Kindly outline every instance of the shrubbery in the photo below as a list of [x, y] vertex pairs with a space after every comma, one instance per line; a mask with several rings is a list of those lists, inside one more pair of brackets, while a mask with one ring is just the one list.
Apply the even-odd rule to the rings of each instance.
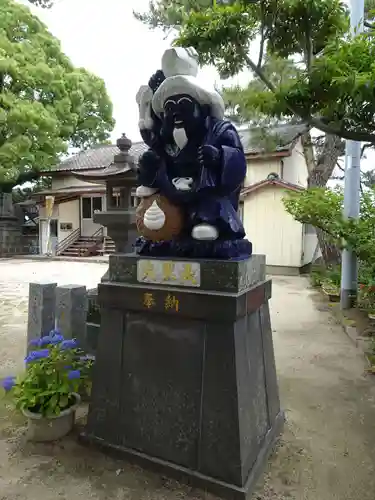
[[[331, 243], [342, 249], [346, 247], [352, 249], [359, 258], [359, 281], [358, 306], [371, 312], [375, 310], [375, 190], [369, 190], [361, 195], [360, 216], [358, 220], [344, 218], [342, 214], [343, 202], [343, 193], [341, 189], [315, 188], [306, 190], [300, 193], [293, 193], [284, 199], [285, 208], [295, 219], [302, 223], [309, 224], [324, 231]], [[332, 288], [340, 289], [341, 268], [338, 262], [336, 266], [329, 266], [319, 265], [313, 267], [311, 275], [312, 284], [317, 287], [325, 284]]]

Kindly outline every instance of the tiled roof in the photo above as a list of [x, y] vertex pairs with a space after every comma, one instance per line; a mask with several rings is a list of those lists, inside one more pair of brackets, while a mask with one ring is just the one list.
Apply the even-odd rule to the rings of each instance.
[[262, 141], [259, 129], [254, 128], [245, 130], [240, 130], [239, 134], [246, 154], [269, 154], [286, 151], [290, 149], [296, 139], [308, 130], [307, 124], [288, 124], [267, 129], [267, 133], [268, 141]]
[[[115, 145], [100, 145], [85, 151], [83, 151], [63, 161], [52, 170], [57, 171], [70, 171], [103, 168], [108, 167], [113, 161], [114, 156], [120, 153], [119, 148]], [[133, 144], [129, 152], [130, 155], [134, 157], [135, 161], [137, 162], [142, 153], [148, 148], [143, 142], [133, 143]]]
[[273, 178], [265, 179], [249, 186], [245, 187], [241, 190], [241, 199], [247, 196], [253, 192], [267, 186], [275, 186], [283, 188], [292, 191], [299, 192], [305, 189], [301, 186], [285, 181], [281, 179]]
[[[240, 130], [239, 133], [246, 154], [275, 154], [279, 152], [287, 152], [293, 144], [295, 139], [307, 131], [307, 125], [284, 125], [270, 129], [266, 132], [270, 138], [271, 150], [268, 150], [262, 142], [259, 135], [259, 129], [254, 129]], [[56, 171], [67, 171], [90, 170], [108, 167], [112, 162], [115, 155], [121, 153], [116, 145], [99, 145], [91, 149], [79, 153], [65, 160], [51, 170]], [[141, 155], [148, 147], [142, 142], [137, 142], [132, 145], [129, 154], [134, 157], [136, 164]]]

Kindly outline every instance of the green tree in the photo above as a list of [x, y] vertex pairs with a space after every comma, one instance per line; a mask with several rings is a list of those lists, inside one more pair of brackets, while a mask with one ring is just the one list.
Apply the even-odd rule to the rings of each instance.
[[286, 209], [294, 218], [302, 223], [310, 224], [321, 229], [339, 247], [347, 246], [353, 250], [364, 265], [371, 270], [370, 275], [374, 278], [375, 266], [375, 237], [374, 233], [375, 221], [375, 193], [373, 189], [362, 194], [361, 199], [359, 219], [345, 219], [342, 214], [343, 194], [341, 189], [332, 190], [321, 188], [314, 188], [300, 193], [287, 196], [283, 201]]
[[48, 168], [58, 161], [59, 155], [67, 151], [68, 146], [83, 149], [107, 140], [114, 125], [112, 114], [112, 105], [102, 80], [82, 68], [75, 68], [67, 57], [62, 53], [59, 41], [49, 33], [45, 25], [24, 6], [10, 0], [0, 0], [0, 190], [9, 191], [16, 185], [35, 179], [38, 171]]
[[[236, 87], [224, 89], [224, 97], [227, 107], [227, 114], [231, 119], [244, 121], [250, 124], [265, 127], [276, 122], [303, 121], [310, 123], [310, 127], [317, 127], [319, 119], [307, 113], [302, 113], [289, 102], [289, 93], [302, 84], [315, 63], [315, 58], [338, 37], [342, 38], [349, 26], [346, 7], [338, 0], [261, 0], [256, 3], [249, 1], [229, 1], [224, 5], [213, 5], [212, 0], [155, 0], [150, 2], [149, 12], [145, 14], [135, 13], [136, 17], [153, 28], [158, 27], [166, 30], [174, 30], [177, 34], [176, 44], [196, 47], [203, 63], [214, 64], [224, 78], [233, 75], [246, 68], [252, 70], [254, 77], [245, 88]], [[343, 142], [334, 131], [323, 125], [325, 134], [314, 143], [309, 132], [302, 138], [308, 165], [310, 186], [325, 186], [335, 167], [339, 156], [343, 154]], [[338, 258], [338, 253], [326, 240], [319, 229], [318, 236], [325, 260]], [[259, 53], [256, 62], [249, 58], [250, 45], [259, 39]], [[317, 155], [312, 154], [313, 145]]]
[[362, 179], [361, 181], [363, 185], [364, 186], [370, 189], [375, 189], [375, 169], [370, 170], [365, 172], [362, 172]]
[[28, 0], [29, 2], [30, 3], [38, 7], [45, 8], [50, 8], [54, 5], [54, 1], [52, 0]]

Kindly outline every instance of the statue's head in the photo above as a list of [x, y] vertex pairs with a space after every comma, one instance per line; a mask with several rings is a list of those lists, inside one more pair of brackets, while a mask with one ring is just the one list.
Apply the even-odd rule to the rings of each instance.
[[201, 104], [193, 97], [188, 94], [176, 94], [167, 98], [164, 103], [162, 115], [163, 124], [163, 128], [168, 136], [173, 135], [175, 141], [180, 148], [184, 147], [188, 141], [198, 135], [202, 134], [205, 124], [205, 120], [209, 113], [209, 107]]
[[[198, 58], [195, 49], [174, 48], [166, 50], [162, 59], [162, 69], [155, 74], [147, 86], [142, 86], [137, 95], [137, 100], [140, 110], [140, 120], [139, 124], [142, 135], [161, 134], [166, 141], [174, 140], [181, 149], [186, 145], [189, 140], [195, 137], [201, 137], [205, 129], [206, 118], [210, 116], [219, 119], [223, 119], [224, 113], [224, 103], [220, 95], [213, 89], [206, 88], [197, 78], [198, 68]], [[160, 128], [156, 127], [160, 119]]]
[[[167, 134], [173, 134], [175, 141], [180, 148], [186, 145], [187, 141], [202, 133], [205, 126], [206, 118], [210, 116], [215, 118], [222, 119], [224, 114], [224, 104], [220, 95], [214, 90], [208, 90], [194, 77], [187, 75], [178, 75], [167, 77], [157, 90], [153, 96], [152, 105], [155, 114], [160, 117], [163, 123], [163, 128]], [[182, 138], [184, 130], [186, 134], [186, 139]], [[178, 138], [176, 138], [181, 136], [180, 143]]]

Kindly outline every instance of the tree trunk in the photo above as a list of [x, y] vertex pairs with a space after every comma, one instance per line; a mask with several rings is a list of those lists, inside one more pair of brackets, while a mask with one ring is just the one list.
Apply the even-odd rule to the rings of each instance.
[[[325, 135], [324, 144], [319, 150], [315, 160], [312, 138], [309, 131], [302, 138], [302, 143], [309, 173], [308, 184], [308, 188], [319, 187], [325, 187], [328, 181], [332, 175], [337, 163], [338, 159], [344, 152], [342, 139], [337, 136], [329, 135]], [[341, 252], [338, 247], [330, 242], [326, 233], [320, 229], [316, 229], [318, 242], [322, 255], [323, 260], [326, 265], [335, 264], [339, 264], [341, 260]]]

